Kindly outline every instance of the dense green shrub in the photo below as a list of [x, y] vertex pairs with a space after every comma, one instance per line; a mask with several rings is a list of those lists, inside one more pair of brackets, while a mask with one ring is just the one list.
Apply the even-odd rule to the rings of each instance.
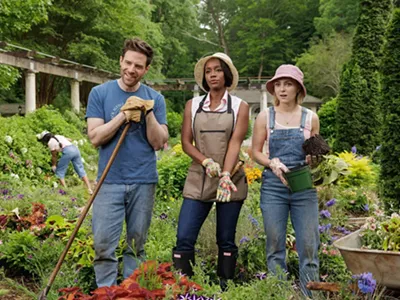
[[2, 177], [4, 180], [11, 179], [22, 182], [26, 180], [30, 180], [31, 184], [35, 185], [50, 179], [52, 175], [51, 168], [51, 156], [48, 148], [37, 140], [36, 135], [44, 130], [47, 130], [55, 134], [63, 135], [72, 139], [79, 148], [87, 169], [95, 170], [95, 163], [97, 159], [97, 152], [88, 141], [87, 139], [75, 125], [81, 123], [70, 115], [67, 120], [63, 118], [59, 111], [48, 107], [43, 107], [25, 117], [17, 116], [6, 118], [0, 117], [0, 167], [2, 171]]
[[381, 102], [381, 106], [383, 113], [383, 128], [381, 154], [381, 173], [380, 178], [382, 190], [381, 194], [387, 210], [399, 211], [400, 207], [400, 137], [400, 72], [399, 68], [400, 64], [400, 11], [398, 8], [394, 13], [393, 18], [387, 33], [387, 43], [384, 50], [384, 56], [382, 68], [383, 77], [382, 80], [382, 88], [383, 96]]
[[329, 102], [324, 103], [318, 111], [318, 115], [320, 122], [320, 135], [326, 140], [330, 142], [331, 142], [335, 139], [336, 129], [336, 118], [337, 102], [337, 98], [334, 98], [328, 101]]
[[183, 119], [182, 115], [176, 112], [168, 112], [167, 114], [168, 128], [170, 137], [177, 137], [181, 132], [181, 130]]
[[360, 3], [360, 15], [353, 41], [353, 51], [351, 60], [345, 67], [341, 77], [340, 91], [338, 99], [337, 122], [337, 137], [335, 145], [335, 151], [349, 150], [352, 146], [356, 145], [361, 154], [369, 154], [379, 145], [381, 116], [378, 104], [380, 100], [380, 92], [379, 69], [382, 53], [381, 53], [387, 21], [390, 14], [391, 6], [391, 0], [385, 0], [380, 1], [370, 0], [362, 0]]
[[177, 144], [168, 152], [163, 155], [157, 163], [157, 168], [159, 176], [159, 179], [156, 191], [156, 195], [157, 199], [162, 200], [172, 200], [172, 201], [181, 197], [187, 173], [191, 160], [191, 158], [185, 154], [182, 150], [181, 144]]

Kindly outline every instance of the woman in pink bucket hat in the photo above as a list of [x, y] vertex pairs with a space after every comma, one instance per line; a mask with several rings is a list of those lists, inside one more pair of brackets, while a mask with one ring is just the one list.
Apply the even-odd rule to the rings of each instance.
[[[285, 255], [287, 221], [289, 213], [296, 237], [296, 247], [299, 257], [300, 288], [306, 296], [311, 297], [311, 291], [306, 288], [308, 281], [319, 281], [319, 264], [318, 253], [319, 243], [318, 202], [316, 190], [310, 186], [304, 190], [292, 192], [283, 174], [293, 168], [306, 165], [306, 156], [302, 148], [303, 142], [309, 137], [319, 133], [319, 120], [317, 115], [310, 110], [300, 106], [306, 94], [306, 89], [303, 83], [303, 73], [298, 67], [288, 64], [280, 65], [272, 79], [268, 81], [266, 85], [268, 92], [274, 96], [274, 105], [261, 112], [257, 117], [254, 127], [252, 143], [253, 159], [265, 167], [262, 178], [260, 205], [263, 215], [265, 232], [267, 236], [266, 249], [268, 270], [274, 274], [282, 274], [278, 270], [286, 272]], [[262, 153], [264, 144], [266, 142], [266, 153]]]

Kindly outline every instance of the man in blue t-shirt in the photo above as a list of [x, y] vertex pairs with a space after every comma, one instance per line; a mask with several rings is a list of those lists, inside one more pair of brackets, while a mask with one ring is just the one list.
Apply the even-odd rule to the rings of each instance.
[[127, 231], [127, 247], [124, 252], [123, 260], [124, 266], [123, 274], [124, 278], [129, 277], [137, 267], [139, 262], [145, 259], [144, 246], [150, 224], [155, 197], [155, 189], [158, 179], [155, 150], [160, 150], [168, 138], [165, 101], [162, 94], [139, 82], [149, 69], [153, 56], [153, 50], [147, 43], [139, 39], [126, 39], [120, 59], [120, 78], [94, 87], [90, 93], [86, 116], [88, 127], [88, 136], [93, 145], [99, 148], [99, 156], [98, 177], [99, 179], [120, 137], [126, 122], [136, 120], [133, 116], [132, 111], [121, 109], [129, 97], [135, 96], [145, 100], [154, 100], [154, 107], [143, 116], [140, 122], [132, 122], [131, 126], [96, 198], [93, 205], [92, 227], [94, 236], [95, 259], [94, 264], [97, 286], [103, 286], [116, 285], [118, 263], [115, 254], [122, 230], [122, 226], [125, 218]]

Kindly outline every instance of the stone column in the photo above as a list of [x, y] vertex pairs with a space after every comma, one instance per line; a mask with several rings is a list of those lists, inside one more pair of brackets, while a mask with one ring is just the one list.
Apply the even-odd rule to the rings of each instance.
[[36, 78], [34, 70], [32, 69], [26, 71], [25, 76], [25, 94], [26, 98], [25, 107], [25, 113], [27, 114], [35, 111], [36, 109]]
[[194, 86], [193, 94], [193, 98], [196, 97], [198, 97], [200, 95], [199, 91], [199, 87], [196, 83]]
[[71, 87], [71, 100], [72, 108], [74, 112], [79, 113], [80, 109], [80, 100], [79, 85], [79, 81], [75, 79], [74, 79], [70, 81]]
[[261, 94], [260, 105], [260, 112], [266, 109], [268, 105], [267, 102], [268, 98], [267, 91], [265, 85], [262, 85], [261, 90], [261, 92], [262, 96]]

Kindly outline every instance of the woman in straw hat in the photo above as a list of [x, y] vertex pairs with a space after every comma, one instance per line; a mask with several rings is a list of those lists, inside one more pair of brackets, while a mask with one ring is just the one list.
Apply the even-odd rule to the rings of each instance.
[[205, 96], [196, 97], [188, 101], [185, 108], [182, 130], [182, 144], [184, 152], [190, 156], [193, 160], [189, 169], [183, 192], [184, 200], [180, 212], [177, 235], [177, 244], [173, 251], [173, 259], [175, 267], [191, 277], [193, 273], [192, 268], [194, 261], [194, 247], [201, 227], [215, 202], [216, 206], [217, 229], [216, 236], [219, 249], [217, 273], [221, 280], [221, 286], [225, 288], [227, 279], [233, 279], [238, 249], [235, 243], [235, 235], [237, 222], [243, 202], [247, 196], [247, 182], [242, 167], [234, 174], [235, 166], [239, 166], [239, 152], [248, 128], [249, 109], [247, 103], [229, 93], [238, 85], [238, 73], [230, 58], [225, 53], [216, 53], [198, 60], [194, 72], [196, 83], [206, 92]]
[[[71, 139], [65, 137], [61, 135], [55, 135], [45, 130], [41, 133], [36, 135], [39, 141], [48, 146], [51, 152], [52, 156], [52, 169], [53, 171], [59, 179], [62, 186], [66, 188], [65, 177], [69, 163], [72, 162], [75, 171], [85, 184], [88, 190], [89, 194], [93, 194], [90, 185], [89, 180], [84, 169], [83, 163], [79, 149], [73, 144], [71, 143]], [[61, 157], [58, 161], [58, 153], [62, 153]]]
[[[267, 239], [266, 246], [268, 270], [275, 275], [279, 270], [286, 272], [285, 256], [286, 232], [289, 211], [296, 238], [296, 248], [298, 252], [300, 263], [300, 283], [302, 291], [306, 296], [311, 296], [311, 292], [305, 287], [308, 281], [318, 281], [319, 277], [318, 272], [319, 268], [318, 251], [319, 244], [318, 217], [318, 202], [316, 189], [308, 189], [292, 193], [285, 179], [284, 175], [289, 169], [306, 163], [306, 158], [302, 148], [304, 140], [319, 133], [319, 120], [317, 115], [310, 110], [300, 106], [306, 94], [306, 89], [303, 83], [303, 74], [299, 68], [293, 65], [281, 65], [276, 71], [275, 76], [266, 83], [267, 91], [275, 97], [274, 105], [261, 112], [255, 121], [252, 143], [252, 151], [254, 160], [265, 167], [262, 181], [260, 206], [262, 211]], [[266, 142], [266, 154], [262, 151]]]

